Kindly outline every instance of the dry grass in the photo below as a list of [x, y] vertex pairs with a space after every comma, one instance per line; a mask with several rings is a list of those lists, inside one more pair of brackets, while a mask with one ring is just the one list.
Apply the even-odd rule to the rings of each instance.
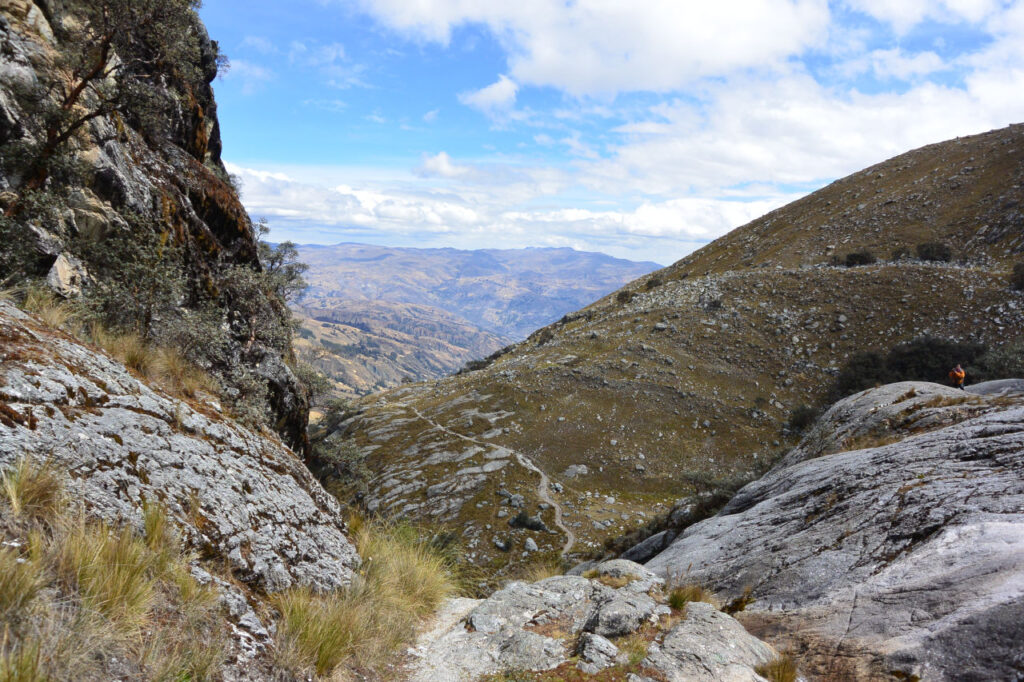
[[72, 523], [67, 535], [61, 538], [54, 552], [57, 559], [57, 570], [68, 588], [78, 591], [86, 607], [100, 612], [119, 630], [129, 634], [139, 633], [149, 622], [149, 617], [155, 603], [157, 594], [156, 578], [153, 574], [154, 558], [144, 540], [128, 532], [118, 532], [103, 523], [88, 523], [80, 516]]
[[0, 481], [6, 501], [15, 517], [24, 516], [33, 519], [48, 521], [54, 518], [63, 507], [63, 481], [49, 462], [38, 463], [30, 457], [26, 456], [19, 459], [13, 467], [0, 474]]
[[767, 663], [757, 666], [755, 670], [758, 674], [772, 682], [796, 682], [798, 675], [798, 667], [793, 657], [788, 653], [784, 653]]
[[142, 678], [156, 680], [202, 680], [215, 678], [222, 659], [227, 626], [221, 614], [215, 590], [197, 583], [190, 575], [191, 556], [182, 550], [179, 532], [160, 506], [148, 505], [143, 509], [143, 534], [88, 519], [61, 504], [61, 478], [53, 470], [24, 458], [4, 474], [4, 491], [8, 504], [0, 506], [0, 534], [9, 546], [0, 551], [0, 619], [4, 624], [0, 653], [0, 681], [75, 679], [108, 679], [113, 675], [103, 667], [115, 658], [138, 670]]
[[74, 312], [73, 307], [45, 286], [30, 286], [25, 293], [25, 297], [22, 303], [23, 309], [35, 315], [48, 326], [55, 328], [62, 328], [72, 319]]
[[368, 670], [379, 670], [412, 639], [418, 621], [435, 610], [456, 589], [450, 563], [408, 527], [357, 521], [352, 524], [358, 550], [365, 562], [360, 573], [349, 587], [329, 594], [317, 594], [307, 588], [296, 588], [277, 595], [274, 602], [280, 613], [276, 658], [279, 665], [294, 672], [314, 671], [318, 675], [326, 675], [344, 664]]
[[535, 561], [526, 564], [520, 569], [515, 572], [516, 578], [528, 582], [535, 582], [564, 574], [565, 568], [559, 556], [544, 556]]
[[87, 340], [100, 347], [139, 376], [179, 397], [193, 398], [201, 392], [216, 394], [220, 387], [216, 379], [184, 357], [177, 349], [157, 346], [146, 342], [144, 338], [135, 332], [114, 332], [97, 323], [92, 323], [85, 336]]
[[24, 559], [11, 549], [2, 549], [0, 553], [0, 618], [5, 624], [19, 620], [27, 607], [37, 595], [44, 583], [38, 567], [35, 562]]
[[718, 603], [713, 593], [701, 585], [694, 583], [688, 583], [672, 587], [669, 591], [667, 600], [670, 607], [675, 610], [683, 610], [688, 602], [705, 602], [714, 605], [717, 609]]

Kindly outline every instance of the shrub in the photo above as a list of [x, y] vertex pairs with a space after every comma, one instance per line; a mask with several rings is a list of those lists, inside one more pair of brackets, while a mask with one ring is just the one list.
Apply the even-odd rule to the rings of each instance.
[[816, 408], [803, 404], [792, 410], [787, 425], [790, 430], [799, 433], [805, 431], [808, 427], [812, 425], [817, 418], [819, 412]]
[[645, 283], [645, 287], [648, 291], [661, 286], [665, 283], [659, 276], [655, 276], [648, 279]]
[[906, 259], [910, 257], [911, 253], [910, 249], [904, 246], [900, 246], [893, 250], [890, 259], [892, 261], [898, 261]]
[[945, 262], [949, 262], [952, 258], [952, 252], [949, 246], [940, 242], [927, 242], [916, 245], [916, 251], [919, 259], [926, 261]]
[[858, 251], [849, 253], [845, 256], [844, 264], [847, 268], [868, 265], [875, 263], [877, 259], [872, 252], [866, 249], [863, 249]]
[[636, 295], [632, 292], [627, 290], [620, 290], [616, 295], [615, 299], [617, 303], [622, 304], [630, 303]]
[[[876, 385], [904, 381], [923, 381], [944, 382], [951, 367], [957, 364], [971, 364], [984, 355], [986, 349], [981, 344], [957, 342], [933, 337], [922, 337], [896, 345], [884, 356], [877, 352], [863, 352], [855, 354], [841, 369], [829, 394], [829, 400], [833, 401]], [[972, 371], [973, 379], [981, 378]]]
[[1014, 265], [1012, 273], [1009, 280], [1010, 288], [1017, 291], [1024, 291], [1024, 263], [1019, 263]]

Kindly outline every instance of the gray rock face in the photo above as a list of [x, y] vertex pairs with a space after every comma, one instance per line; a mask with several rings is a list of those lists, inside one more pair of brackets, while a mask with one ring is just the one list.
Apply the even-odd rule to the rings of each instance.
[[297, 583], [327, 589], [348, 583], [360, 560], [347, 538], [337, 502], [313, 479], [300, 460], [274, 436], [255, 433], [219, 416], [215, 406], [180, 401], [151, 389], [107, 356], [44, 327], [6, 303], [0, 304], [0, 463], [5, 466], [25, 454], [55, 461], [70, 472], [72, 490], [91, 512], [107, 519], [141, 523], [140, 508], [144, 501], [161, 502], [183, 527], [192, 546], [227, 557], [236, 575], [257, 588], [273, 592]]
[[619, 652], [618, 648], [609, 640], [599, 635], [590, 633], [585, 633], [581, 636], [578, 650], [580, 659], [578, 666], [580, 670], [588, 674], [595, 674], [614, 664]]
[[[612, 679], [621, 679], [627, 674], [660, 675], [669, 680], [711, 681], [720, 679], [757, 680], [753, 667], [774, 657], [775, 650], [746, 633], [737, 621], [705, 604], [689, 605], [685, 614], [676, 613], [674, 619], [662, 619], [672, 611], [662, 603], [661, 580], [638, 564], [620, 560], [597, 566], [592, 580], [578, 576], [557, 576], [531, 584], [515, 582], [482, 601], [454, 600], [440, 612], [436, 625], [425, 634], [411, 652], [415, 660], [407, 674], [415, 682], [461, 682], [508, 671], [547, 670], [571, 665], [570, 657], [578, 655], [577, 667], [586, 674], [593, 674], [620, 665]], [[644, 625], [651, 639], [646, 661], [632, 666], [610, 638], [635, 633]], [[632, 580], [617, 589], [604, 583], [619, 584], [627, 577]], [[727, 671], [732, 677], [719, 676]]]
[[1005, 396], [975, 396], [932, 384], [908, 382], [856, 394], [836, 404], [813, 431], [773, 472], [742, 489], [719, 515], [690, 527], [646, 566], [657, 572], [687, 569], [689, 577], [713, 587], [725, 600], [737, 597], [749, 586], [756, 601], [743, 612], [745, 621], [788, 631], [790, 640], [806, 645], [807, 660], [852, 679], [896, 671], [930, 680], [1021, 679], [1021, 643], [1024, 639], [1024, 400]]

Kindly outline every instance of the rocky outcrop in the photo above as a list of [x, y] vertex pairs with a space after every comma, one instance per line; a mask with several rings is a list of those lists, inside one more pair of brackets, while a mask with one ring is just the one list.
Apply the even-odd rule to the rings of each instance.
[[834, 405], [798, 447], [765, 477], [743, 488], [717, 516], [687, 528], [670, 547], [646, 565], [655, 572], [687, 570], [690, 578], [708, 584], [725, 600], [742, 597], [748, 589], [753, 600], [741, 617], [748, 627], [800, 652], [802, 663], [819, 672], [848, 679], [1011, 680], [1024, 678], [1024, 483], [1024, 397], [996, 386], [991, 395], [976, 395], [928, 383], [906, 382], [858, 393]]
[[91, 513], [110, 520], [140, 524], [143, 503], [162, 503], [185, 531], [187, 541], [207, 557], [224, 557], [235, 576], [259, 591], [271, 592], [300, 584], [328, 590], [348, 583], [360, 561], [346, 535], [337, 501], [322, 489], [294, 453], [273, 435], [247, 430], [221, 414], [213, 398], [188, 403], [153, 390], [108, 356], [45, 327], [6, 303], [0, 302], [0, 467], [26, 455], [55, 462], [70, 473], [73, 495]]
[[577, 669], [584, 674], [610, 673], [609, 679], [655, 679], [692, 682], [728, 680], [738, 682], [763, 680], [754, 669], [776, 658], [774, 649], [747, 633], [737, 621], [706, 603], [692, 602], [675, 611], [664, 603], [665, 581], [636, 563], [619, 560], [600, 564], [586, 576], [557, 576], [529, 584], [515, 581], [485, 600], [455, 599], [439, 614], [436, 625], [421, 636], [408, 669], [409, 679], [415, 682], [462, 682], [505, 672]]
[[[44, 186], [46, 210], [25, 209], [26, 177], [32, 167], [33, 152], [45, 140], [44, 117], [37, 109], [72, 79], [65, 63], [75, 40], [66, 28], [79, 25], [82, 3], [47, 0], [13, 0], [0, 3], [0, 210], [21, 207], [0, 226], [0, 281], [10, 287], [5, 264], [22, 276], [44, 277], [61, 295], [76, 296], [97, 275], [80, 243], [121, 235], [139, 243], [160, 239], [179, 248], [187, 282], [180, 306], [207, 315], [212, 307], [220, 308], [218, 326], [231, 327], [233, 337], [204, 368], [226, 378], [250, 372], [266, 385], [270, 421], [290, 446], [305, 453], [308, 402], [305, 389], [281, 359], [289, 350], [279, 344], [254, 341], [235, 327], [247, 302], [228, 300], [219, 288], [219, 277], [233, 265], [261, 271], [254, 228], [221, 161], [221, 139], [211, 83], [217, 74], [217, 47], [196, 17], [188, 31], [198, 44], [198, 63], [176, 65], [171, 74], [159, 73], [150, 80], [160, 83], [160, 115], [126, 106], [91, 118], [66, 142], [61, 163], [75, 172], [51, 173]], [[79, 116], [103, 111], [90, 88], [80, 98]], [[177, 71], [195, 71], [195, 78], [176, 78]], [[117, 90], [112, 79], [107, 91]]]

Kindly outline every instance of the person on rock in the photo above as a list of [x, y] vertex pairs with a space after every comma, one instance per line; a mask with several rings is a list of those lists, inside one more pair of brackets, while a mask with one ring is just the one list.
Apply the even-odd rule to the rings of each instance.
[[949, 378], [957, 388], [964, 390], [965, 371], [959, 363], [951, 370], [949, 374]]

